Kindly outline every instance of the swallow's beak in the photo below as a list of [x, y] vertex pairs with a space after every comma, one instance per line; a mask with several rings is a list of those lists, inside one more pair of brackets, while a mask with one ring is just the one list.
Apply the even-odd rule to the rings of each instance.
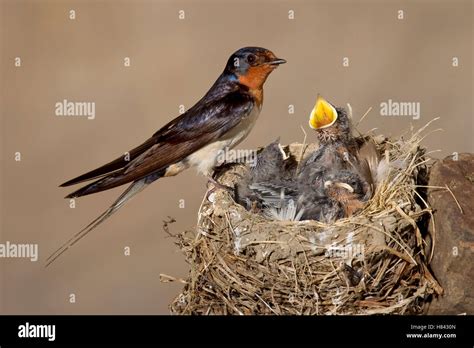
[[328, 127], [334, 124], [338, 117], [336, 109], [328, 102], [320, 96], [318, 96], [316, 103], [314, 107], [311, 112], [309, 122], [310, 127], [314, 129], [320, 129]]
[[285, 59], [275, 58], [273, 59], [267, 64], [276, 66], [282, 64], [283, 64], [287, 62]]

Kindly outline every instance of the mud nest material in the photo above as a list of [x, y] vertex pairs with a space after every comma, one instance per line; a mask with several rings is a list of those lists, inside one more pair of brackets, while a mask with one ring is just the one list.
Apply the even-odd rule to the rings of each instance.
[[[419, 146], [423, 129], [411, 134], [408, 140], [394, 140], [378, 137], [373, 138], [380, 153], [389, 156], [391, 171], [362, 211], [353, 216], [328, 224], [315, 221], [275, 221], [248, 211], [233, 200], [231, 193], [221, 189], [206, 192], [198, 216], [197, 229], [179, 234], [177, 241], [192, 269], [181, 294], [170, 305], [173, 314], [306, 314], [312, 315], [335, 314], [397, 314], [420, 313], [428, 297], [433, 293], [441, 294], [442, 290], [427, 268], [431, 253], [424, 239], [429, 238], [419, 230], [420, 221], [431, 215], [431, 211], [419, 190], [419, 184], [425, 182], [427, 161], [424, 149]], [[226, 164], [219, 172], [218, 181], [232, 187], [248, 168], [245, 164]], [[297, 160], [305, 159], [317, 145], [291, 144], [284, 149]]]

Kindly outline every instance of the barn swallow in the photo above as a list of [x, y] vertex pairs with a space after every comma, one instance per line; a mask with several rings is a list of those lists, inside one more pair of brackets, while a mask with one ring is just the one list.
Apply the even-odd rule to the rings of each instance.
[[370, 141], [366, 141], [359, 147], [352, 133], [351, 121], [343, 108], [335, 107], [319, 95], [315, 105], [310, 114], [309, 124], [316, 132], [320, 146], [303, 165], [299, 177], [302, 182], [306, 181], [312, 185], [324, 185], [326, 195], [335, 202], [339, 203], [344, 212], [343, 216], [347, 217], [352, 215], [363, 207], [366, 201], [371, 198], [378, 183], [386, 176], [388, 167], [388, 157], [385, 161], [381, 160], [374, 143]]
[[352, 215], [359, 211], [371, 197], [377, 185], [386, 173], [387, 166], [382, 166], [374, 142], [365, 142], [360, 149], [352, 133], [351, 123], [344, 109], [336, 107], [319, 96], [310, 116], [309, 124], [316, 132], [320, 147], [302, 163], [301, 169], [296, 178], [288, 174], [290, 160], [283, 157], [279, 143], [275, 142], [266, 147], [257, 158], [257, 166], [255, 170], [251, 170], [237, 186], [239, 190], [238, 202], [249, 209], [255, 202], [267, 217], [279, 220], [315, 220], [329, 222]]
[[286, 61], [277, 57], [269, 50], [258, 47], [244, 47], [231, 55], [223, 71], [207, 93], [190, 109], [161, 128], [142, 144], [128, 152], [130, 158], [120, 157], [96, 169], [79, 176], [59, 186], [63, 187], [97, 179], [65, 197], [75, 198], [107, 190], [128, 183], [132, 183], [113, 204], [102, 214], [60, 247], [47, 259], [47, 266], [78, 241], [118, 210], [131, 198], [157, 179], [176, 175], [190, 167], [195, 167], [201, 173], [208, 177], [210, 181], [216, 183], [211, 175], [220, 153], [228, 148], [233, 148], [246, 138], [255, 123], [263, 104], [263, 86], [270, 73]]
[[328, 198], [329, 211], [333, 209], [332, 216], [345, 217], [351, 216], [355, 213], [363, 208], [367, 199], [367, 188], [366, 181], [360, 176], [358, 172], [351, 170], [343, 170], [332, 172], [325, 177], [324, 187], [325, 189], [325, 193]]
[[273, 178], [268, 181], [251, 183], [249, 187], [251, 193], [247, 196], [248, 200], [253, 200], [259, 203], [263, 214], [273, 219], [290, 221], [309, 220], [316, 220], [326, 222], [331, 222], [341, 218], [351, 216], [362, 208], [367, 200], [365, 195], [366, 191], [365, 182], [357, 172], [350, 170], [339, 170], [327, 172], [323, 178], [323, 185], [313, 184], [307, 181], [284, 178]]
[[377, 185], [388, 175], [389, 165], [388, 157], [382, 158], [376, 148], [375, 143], [371, 140], [365, 141], [359, 145], [352, 133], [352, 124], [344, 108], [335, 107], [318, 95], [317, 102], [310, 115], [309, 121], [310, 127], [315, 130], [321, 147], [311, 156], [309, 162], [321, 172], [321, 167], [328, 168], [333, 171], [338, 170], [352, 170], [364, 183], [364, 189], [368, 198], [373, 194]]
[[368, 167], [360, 165], [356, 140], [352, 134], [351, 122], [344, 109], [335, 107], [319, 95], [309, 118], [309, 126], [315, 130], [319, 143], [319, 148], [304, 161], [296, 179], [291, 180], [281, 179], [281, 175], [272, 176], [269, 181], [253, 182], [249, 185], [250, 191], [249, 198], [259, 202], [267, 216], [284, 220], [306, 220], [310, 219], [328, 222], [352, 215], [362, 207], [369, 196], [369, 180], [362, 175], [370, 172], [361, 170]]
[[356, 161], [357, 144], [353, 135], [351, 121], [343, 108], [335, 107], [320, 96], [318, 96], [316, 103], [310, 114], [309, 121], [310, 128], [314, 129], [319, 143], [319, 148], [305, 160], [301, 167], [299, 176], [303, 180], [317, 180], [321, 186], [323, 183], [322, 178], [327, 170], [335, 170], [346, 169], [352, 167]]

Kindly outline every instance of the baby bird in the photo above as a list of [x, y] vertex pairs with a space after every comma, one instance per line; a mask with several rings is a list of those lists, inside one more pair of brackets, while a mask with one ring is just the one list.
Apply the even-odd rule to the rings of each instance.
[[381, 161], [373, 142], [367, 142], [359, 149], [356, 140], [352, 134], [351, 122], [343, 108], [337, 108], [319, 96], [310, 116], [309, 125], [315, 130], [320, 147], [301, 164], [300, 171], [295, 175], [295, 162], [288, 157], [277, 140], [265, 148], [258, 154], [256, 164], [236, 187], [236, 201], [250, 209], [257, 207], [266, 216], [274, 219], [295, 221], [302, 220], [316, 220], [329, 223], [338, 219], [351, 216], [360, 210], [372, 196], [377, 185], [386, 173], [388, 165], [380, 166]]
[[366, 142], [359, 148], [356, 140], [353, 135], [351, 122], [343, 108], [337, 108], [318, 95], [316, 104], [310, 115], [309, 124], [316, 132], [320, 146], [303, 164], [299, 177], [299, 182], [315, 186], [318, 190], [323, 184], [325, 196], [333, 202], [327, 204], [332, 208], [328, 211], [322, 211], [323, 215], [327, 213], [325, 220], [329, 220], [343, 216], [347, 217], [352, 215], [363, 207], [375, 192], [376, 187], [388, 173], [388, 158], [381, 160], [374, 143], [370, 141]]
[[339, 216], [348, 217], [352, 215], [363, 208], [368, 198], [366, 194], [368, 189], [367, 183], [357, 172], [346, 170], [335, 172], [333, 172], [325, 177], [326, 181], [324, 182], [325, 192], [328, 198], [335, 203], [337, 202], [339, 209]]
[[324, 181], [323, 185], [311, 184], [286, 178], [280, 180], [255, 183], [250, 183], [248, 187], [253, 196], [248, 198], [257, 201], [264, 215], [277, 220], [293, 221], [306, 220], [316, 220], [328, 223], [352, 215], [363, 207], [367, 199], [365, 194], [367, 189], [365, 181], [357, 173], [347, 170], [329, 172], [323, 177]]
[[312, 219], [328, 223], [344, 217], [347, 217], [352, 215], [363, 207], [365, 199], [365, 182], [357, 173], [347, 170], [333, 171], [323, 176], [323, 186], [317, 184], [313, 186], [300, 182], [299, 193], [297, 204], [298, 208], [303, 211], [300, 219], [307, 220]]
[[311, 184], [323, 184], [322, 178], [329, 170], [339, 170], [352, 168], [356, 162], [357, 144], [352, 134], [352, 126], [346, 112], [343, 108], [336, 108], [320, 96], [318, 96], [315, 106], [310, 115], [309, 124], [312, 129], [314, 129], [319, 142], [319, 148], [302, 163], [299, 175], [299, 179], [304, 181], [309, 179]]
[[234, 200], [248, 209], [262, 208], [265, 197], [270, 200], [274, 197], [280, 197], [281, 189], [286, 186], [292, 172], [291, 168], [295, 165], [294, 161], [285, 152], [277, 139], [259, 152], [256, 157], [255, 162], [250, 165], [247, 173], [243, 176], [242, 180], [235, 185], [234, 192]]

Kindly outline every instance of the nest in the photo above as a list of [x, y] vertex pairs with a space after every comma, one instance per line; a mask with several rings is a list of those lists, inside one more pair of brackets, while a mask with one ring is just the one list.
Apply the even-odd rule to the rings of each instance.
[[[332, 314], [408, 314], [421, 313], [429, 296], [434, 293], [441, 294], [442, 290], [427, 268], [432, 251], [427, 244], [428, 235], [418, 227], [431, 216], [431, 210], [419, 189], [426, 180], [427, 162], [424, 149], [419, 145], [424, 128], [410, 135], [407, 140], [393, 140], [381, 137], [373, 137], [378, 151], [389, 158], [391, 168], [387, 177], [377, 188], [373, 197], [362, 211], [353, 216], [327, 224], [316, 221], [275, 221], [249, 211], [233, 201], [232, 194], [224, 190], [211, 188], [206, 193], [199, 211], [197, 229], [177, 235], [177, 242], [191, 268], [183, 290], [170, 305], [171, 311], [176, 314], [291, 314], [323, 315]], [[231, 163], [222, 167], [218, 173], [219, 182], [232, 187], [248, 168], [245, 164]], [[284, 149], [299, 162], [312, 152], [316, 145], [292, 144]]]

